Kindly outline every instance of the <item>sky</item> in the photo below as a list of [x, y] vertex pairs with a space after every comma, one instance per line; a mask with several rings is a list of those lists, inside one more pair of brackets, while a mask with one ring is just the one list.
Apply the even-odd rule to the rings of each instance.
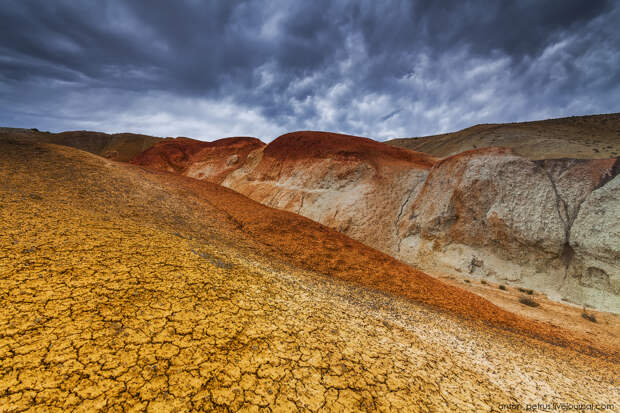
[[0, 5], [0, 126], [35, 128], [52, 131], [77, 130], [144, 133], [159, 136], [185, 136], [206, 140], [232, 136], [255, 136], [267, 142], [284, 133], [297, 130], [322, 130], [370, 137], [379, 140], [444, 133], [481, 123], [511, 122], [620, 111], [620, 1], [589, 0], [441, 1], [320, 1], [231, 1], [153, 1], [1, 0]]

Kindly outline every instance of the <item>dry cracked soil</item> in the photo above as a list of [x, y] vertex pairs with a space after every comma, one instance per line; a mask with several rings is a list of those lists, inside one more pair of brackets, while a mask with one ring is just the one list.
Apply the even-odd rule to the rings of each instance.
[[[504, 404], [549, 403], [616, 403], [618, 409], [618, 355], [616, 347], [590, 355], [455, 314], [427, 304], [334, 277], [287, 259], [264, 240], [258, 241], [230, 212], [201, 197], [181, 178], [110, 161], [74, 149], [0, 140], [0, 412], [128, 411], [170, 412], [197, 411], [499, 411]], [[266, 208], [247, 200], [250, 209]]]

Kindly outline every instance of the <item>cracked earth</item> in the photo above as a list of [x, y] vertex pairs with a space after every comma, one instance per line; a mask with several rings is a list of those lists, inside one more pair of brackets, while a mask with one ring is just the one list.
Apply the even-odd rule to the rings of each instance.
[[617, 403], [617, 359], [591, 356], [456, 316], [413, 301], [332, 278], [294, 265], [266, 252], [221, 210], [192, 198], [186, 188], [172, 189], [159, 181], [162, 175], [100, 159], [68, 148], [0, 143], [0, 412], [41, 411], [284, 411], [498, 411], [502, 403], [567, 402]]

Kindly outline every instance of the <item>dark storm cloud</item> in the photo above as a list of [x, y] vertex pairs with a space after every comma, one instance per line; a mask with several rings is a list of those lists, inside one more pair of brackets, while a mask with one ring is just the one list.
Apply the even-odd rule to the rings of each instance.
[[186, 135], [205, 139], [237, 134], [256, 135], [267, 140], [294, 129], [323, 129], [382, 138], [444, 132], [483, 122], [513, 121], [578, 114], [620, 111], [620, 30], [616, 27], [620, 17], [619, 4], [607, 1], [393, 1], [387, 2], [365, 1], [243, 1], [210, 2], [188, 1], [99, 1], [95, 2], [6, 0], [0, 4], [0, 124], [57, 130], [84, 128], [111, 131], [131, 130], [161, 135]]

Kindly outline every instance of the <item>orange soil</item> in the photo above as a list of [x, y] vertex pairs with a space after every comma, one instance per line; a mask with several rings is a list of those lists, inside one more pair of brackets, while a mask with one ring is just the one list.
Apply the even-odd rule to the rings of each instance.
[[[217, 185], [107, 160], [75, 149], [51, 145], [34, 145], [0, 139], [0, 334], [0, 411], [261, 411], [496, 411], [499, 404], [542, 400], [546, 402], [610, 403], [614, 400], [615, 364], [466, 320], [392, 296], [334, 279], [350, 277], [363, 286], [385, 286], [405, 296], [411, 291], [423, 301], [447, 301], [439, 295], [446, 294], [459, 302], [438, 305], [469, 313], [475, 319], [506, 313], [470, 293], [448, 286], [305, 218], [264, 207]], [[390, 280], [398, 278], [403, 284], [396, 288]]]

